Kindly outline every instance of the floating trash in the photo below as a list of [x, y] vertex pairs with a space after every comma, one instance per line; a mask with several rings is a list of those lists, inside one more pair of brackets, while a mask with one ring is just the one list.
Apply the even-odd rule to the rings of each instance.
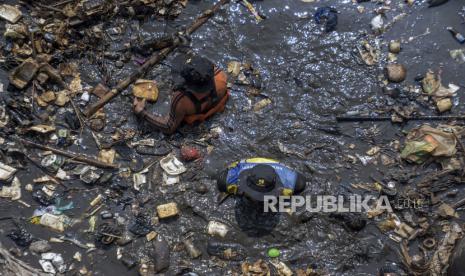
[[0, 6], [0, 18], [1, 18], [10, 22], [11, 23], [17, 23], [22, 16], [22, 14], [20, 10], [14, 6], [12, 6], [7, 4], [3, 4], [1, 5]]
[[170, 154], [160, 160], [160, 165], [165, 172], [170, 175], [178, 175], [184, 173], [186, 170], [182, 162], [179, 161], [174, 155]]
[[210, 221], [208, 224], [207, 229], [207, 233], [213, 236], [225, 237], [229, 230], [227, 226], [225, 224], [215, 221]]

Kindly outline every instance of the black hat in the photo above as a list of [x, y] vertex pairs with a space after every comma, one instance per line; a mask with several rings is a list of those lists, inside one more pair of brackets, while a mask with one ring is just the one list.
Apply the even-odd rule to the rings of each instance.
[[240, 174], [239, 179], [239, 192], [252, 199], [256, 201], [263, 202], [266, 195], [279, 196], [281, 191], [282, 185], [279, 177], [271, 166], [263, 164], [258, 164], [252, 168], [244, 171]]
[[192, 92], [197, 93], [203, 93], [211, 91], [215, 88], [214, 77], [214, 64], [206, 58], [196, 55], [192, 56], [186, 55], [182, 55], [175, 58], [174, 71], [181, 77], [178, 81], [178, 85], [182, 89]]

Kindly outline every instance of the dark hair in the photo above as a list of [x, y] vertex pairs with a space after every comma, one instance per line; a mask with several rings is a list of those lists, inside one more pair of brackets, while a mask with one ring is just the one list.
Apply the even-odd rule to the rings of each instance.
[[186, 83], [191, 84], [203, 84], [207, 83], [213, 79], [214, 75], [214, 65], [208, 59], [198, 56], [194, 56], [186, 62], [181, 72], [181, 76], [185, 79]]

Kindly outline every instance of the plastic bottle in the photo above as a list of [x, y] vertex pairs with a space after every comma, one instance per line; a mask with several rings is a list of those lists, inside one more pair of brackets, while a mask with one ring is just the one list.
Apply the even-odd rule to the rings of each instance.
[[458, 42], [462, 44], [465, 43], [465, 37], [460, 33], [453, 28], [451, 27], [447, 27], [446, 29], [451, 33]]

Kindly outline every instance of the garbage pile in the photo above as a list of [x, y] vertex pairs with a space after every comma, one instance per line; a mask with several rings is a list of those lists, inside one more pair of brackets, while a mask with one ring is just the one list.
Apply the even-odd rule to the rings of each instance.
[[[379, 145], [371, 148], [363, 155], [347, 158], [356, 163], [360, 162], [364, 167], [373, 164], [384, 167], [385, 171], [380, 179], [371, 174], [372, 183], [354, 183], [350, 185], [356, 190], [386, 196], [394, 212], [386, 212], [379, 207], [380, 201], [373, 203], [372, 207], [363, 217], [375, 223], [379, 231], [397, 243], [401, 254], [405, 272], [420, 275], [427, 273], [434, 275], [446, 275], [449, 264], [449, 259], [455, 245], [463, 236], [463, 225], [453, 219], [459, 218], [458, 212], [465, 203], [461, 196], [457, 185], [463, 182], [463, 162], [465, 162], [465, 151], [462, 140], [465, 133], [463, 126], [451, 125], [440, 125], [435, 128], [426, 124], [411, 130], [406, 136], [404, 142], [393, 141], [388, 145]], [[439, 166], [438, 170], [423, 171], [417, 166], [428, 166], [428, 163], [434, 167]], [[385, 151], [389, 146], [396, 146], [393, 150], [398, 152], [396, 158]]]
[[[363, 65], [383, 68], [383, 74], [378, 76], [379, 84], [383, 93], [388, 99], [385, 106], [370, 110], [349, 111], [346, 115], [363, 115], [353, 117], [354, 121], [375, 121], [386, 118], [400, 125], [405, 135], [400, 135], [386, 143], [373, 143], [381, 134], [377, 125], [356, 125], [356, 133], [371, 144], [366, 152], [358, 152], [353, 143], [349, 145], [349, 150], [358, 153], [347, 155], [346, 161], [352, 165], [374, 168], [370, 174], [371, 182], [351, 183], [352, 192], [358, 194], [367, 193], [379, 196], [386, 196], [393, 209], [392, 213], [386, 212], [380, 208], [380, 201], [373, 203], [370, 210], [361, 217], [376, 225], [379, 231], [397, 244], [399, 259], [398, 266], [402, 267], [396, 275], [455, 275], [448, 271], [453, 249], [464, 236], [464, 228], [459, 212], [463, 210], [464, 201], [460, 186], [464, 181], [465, 148], [463, 142], [465, 131], [463, 127], [463, 116], [453, 116], [448, 120], [441, 123], [421, 123], [416, 120], [435, 118], [441, 120], [441, 116], [451, 113], [457, 105], [457, 94], [463, 91], [463, 86], [451, 83], [443, 84], [441, 69], [425, 68], [423, 74], [416, 76], [408, 76], [408, 70], [401, 58], [404, 47], [408, 47], [411, 42], [430, 33], [429, 29], [418, 36], [385, 41], [381, 35], [406, 16], [403, 12], [391, 17], [386, 16], [386, 11], [395, 11], [394, 5], [403, 5], [393, 1], [381, 1], [382, 5], [375, 9], [375, 14], [370, 23], [372, 36], [361, 42], [356, 51]], [[462, 35], [452, 27], [444, 27], [458, 43], [463, 43]], [[463, 50], [450, 50], [451, 57], [457, 62], [462, 62], [461, 54]], [[448, 1], [429, 1], [430, 7], [436, 7]], [[361, 14], [367, 12], [361, 1], [356, 1], [360, 3], [358, 9]], [[406, 1], [410, 6], [417, 5], [419, 1]], [[410, 77], [415, 79], [413, 83], [405, 81]], [[390, 22], [386, 24], [387, 18], [391, 18]]]
[[[118, 129], [109, 137], [100, 132], [109, 124], [107, 116], [102, 109], [85, 122], [80, 110], [88, 104], [91, 98], [100, 97], [106, 92], [102, 86], [92, 89], [83, 85], [78, 64], [69, 61], [86, 52], [106, 43], [106, 39], [116, 40], [124, 32], [124, 28], [107, 28], [103, 22], [113, 17], [144, 18], [148, 16], [165, 18], [178, 16], [188, 1], [130, 1], [124, 2], [83, 0], [52, 3], [48, 1], [28, 1], [23, 5], [0, 4], [0, 18], [6, 22], [1, 45], [0, 66], [9, 72], [9, 86], [0, 86], [1, 101], [0, 176], [1, 186], [0, 197], [14, 201], [30, 209], [28, 218], [13, 218], [15, 227], [6, 235], [20, 248], [27, 249], [38, 258], [38, 263], [44, 272], [55, 275], [76, 271], [82, 276], [92, 272], [80, 262], [96, 250], [118, 245], [117, 259], [129, 268], [139, 267], [142, 275], [150, 275], [168, 268], [170, 249], [165, 239], [153, 229], [159, 220], [174, 219], [180, 211], [175, 202], [157, 203], [155, 210], [145, 210], [141, 207], [152, 199], [148, 196], [136, 195], [148, 190], [147, 185], [152, 185], [153, 166], [162, 171], [163, 187], [170, 188], [180, 184], [180, 175], [186, 172], [184, 165], [172, 152], [172, 147], [167, 145], [154, 148], [156, 141], [152, 139], [136, 139], [136, 131]], [[148, 248], [152, 250], [153, 258], [141, 261], [122, 249], [138, 237], [145, 237]], [[139, 80], [133, 85], [134, 96], [156, 101], [158, 95], [157, 84], [148, 80]], [[65, 260], [62, 254], [54, 252], [54, 244], [69, 243], [76, 247], [72, 260]], [[131, 52], [103, 52], [104, 57], [111, 56], [118, 67], [132, 60]], [[186, 162], [201, 159], [198, 147], [184, 145], [180, 154]], [[99, 149], [96, 154], [82, 154], [86, 149], [83, 142], [83, 132], [89, 133]], [[24, 225], [36, 225], [49, 231], [48, 240], [39, 239], [25, 229]], [[41, 176], [36, 178], [25, 178], [23, 173], [34, 168], [38, 169]], [[102, 188], [104, 193], [76, 194], [76, 190], [96, 191]], [[131, 51], [131, 45], [142, 45], [136, 38], [124, 48]], [[20, 265], [16, 274], [26, 275], [35, 271], [22, 271]], [[122, 166], [116, 163], [122, 158], [131, 161]], [[127, 157], [128, 150], [141, 153]], [[151, 157], [148, 163], [139, 156]], [[80, 204], [88, 198], [86, 208]], [[81, 228], [80, 233], [76, 232], [73, 227]], [[77, 214], [71, 212], [80, 208]]]
[[[419, 39], [432, 36], [429, 28], [423, 33], [413, 36], [385, 41], [383, 35], [406, 17], [408, 9], [405, 5], [412, 7], [419, 4], [418, 1], [405, 1], [408, 3], [395, 3], [391, 1], [380, 1], [381, 5], [373, 10], [375, 14], [370, 23], [371, 34], [361, 41], [354, 51], [358, 56], [360, 63], [372, 67], [383, 67], [384, 74], [378, 76], [379, 85], [383, 90], [383, 94], [389, 97], [387, 106], [378, 108], [372, 113], [361, 110], [347, 112], [348, 115], [361, 115], [373, 118], [381, 117], [385, 114], [391, 116], [392, 122], [402, 123], [411, 118], [425, 118], [429, 116], [424, 113], [423, 107], [427, 106], [438, 114], [445, 115], [452, 111], [456, 101], [457, 92], [460, 88], [459, 84], [450, 83], [442, 84], [442, 70], [438, 68], [425, 68], [421, 74], [414, 76], [415, 83], [406, 83], [408, 76], [408, 69], [405, 65], [406, 61], [400, 60], [403, 49]], [[452, 34], [452, 38], [462, 45], [463, 35], [453, 27], [447, 25], [444, 29]], [[463, 63], [463, 49], [452, 49], [449, 52], [452, 59], [459, 63]], [[366, 7], [362, 2], [370, 1], [358, 1], [357, 11], [361, 14], [369, 13]], [[430, 7], [436, 7], [446, 3], [448, 1], [430, 1]]]

